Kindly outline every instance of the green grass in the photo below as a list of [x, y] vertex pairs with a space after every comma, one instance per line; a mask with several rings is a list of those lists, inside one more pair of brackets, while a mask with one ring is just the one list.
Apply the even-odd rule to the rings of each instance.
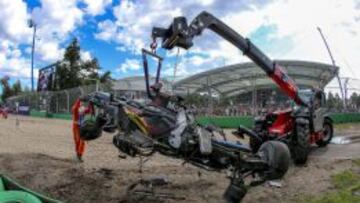
[[354, 184], [360, 183], [360, 176], [354, 173], [349, 170], [346, 170], [342, 172], [334, 175], [331, 177], [331, 181], [337, 189], [341, 189], [339, 190], [350, 188], [350, 187], [356, 185]]
[[[331, 183], [335, 186], [336, 190], [336, 191], [331, 192], [323, 194], [319, 196], [309, 196], [302, 199], [303, 200], [297, 201], [300, 203], [333, 203], [359, 203], [360, 201], [360, 196], [356, 196], [352, 194], [355, 190], [360, 192], [360, 176], [356, 174], [349, 170], [345, 170], [345, 171], [339, 173], [332, 176], [331, 179]], [[360, 163], [360, 160], [356, 160], [359, 161]]]
[[339, 130], [345, 130], [352, 127], [352, 126], [357, 125], [359, 124], [354, 123], [356, 124], [352, 123], [342, 123], [340, 124], [336, 124], [334, 125], [334, 129]]
[[355, 159], [357, 160], [353, 160], [353, 164], [360, 167], [360, 159]]

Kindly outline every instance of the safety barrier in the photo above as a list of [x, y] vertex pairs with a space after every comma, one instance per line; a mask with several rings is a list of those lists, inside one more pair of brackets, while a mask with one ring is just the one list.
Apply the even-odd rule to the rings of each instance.
[[[254, 122], [254, 118], [251, 116], [243, 116], [241, 117], [201, 117], [197, 119], [199, 123], [204, 124], [212, 124], [222, 128], [235, 128], [239, 126], [240, 125], [250, 128], [253, 126]], [[360, 122], [360, 113], [333, 113], [331, 114], [330, 115], [331, 119], [333, 120], [335, 124]]]
[[[254, 118], [251, 116], [227, 117], [229, 116], [220, 116], [214, 117], [202, 116], [197, 118], [197, 121], [201, 124], [206, 125], [210, 124], [223, 128], [235, 128], [239, 126], [240, 125], [250, 128], [253, 126], [254, 122]], [[360, 122], [360, 113], [331, 113], [330, 116], [334, 122], [335, 124]], [[71, 114], [48, 114], [44, 112], [35, 111], [31, 111], [29, 116], [39, 117], [43, 117], [59, 119], [71, 120]]]
[[4, 175], [0, 174], [0, 202], [12, 202], [33, 203], [61, 203], [60, 201], [56, 200], [50, 198], [30, 190], [22, 186], [8, 177]]
[[340, 124], [338, 123], [347, 123], [360, 122], [360, 113], [334, 113], [329, 116], [333, 119], [334, 123]]

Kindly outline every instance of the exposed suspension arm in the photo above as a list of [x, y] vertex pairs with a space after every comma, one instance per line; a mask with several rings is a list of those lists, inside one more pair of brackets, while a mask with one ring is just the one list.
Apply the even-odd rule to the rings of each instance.
[[162, 47], [166, 49], [171, 49], [175, 47], [181, 47], [188, 50], [193, 44], [192, 40], [196, 36], [201, 34], [204, 29], [208, 28], [231, 43], [238, 48], [255, 63], [268, 74], [267, 75], [292, 99], [298, 104], [301, 105], [308, 106], [309, 104], [300, 97], [298, 93], [298, 88], [295, 83], [278, 64], [270, 59], [249, 40], [245, 38], [221, 21], [209, 13], [204, 11], [203, 11], [188, 25], [185, 17], [176, 17], [168, 29], [154, 27], [152, 31], [152, 36], [154, 39], [159, 38], [163, 38]]

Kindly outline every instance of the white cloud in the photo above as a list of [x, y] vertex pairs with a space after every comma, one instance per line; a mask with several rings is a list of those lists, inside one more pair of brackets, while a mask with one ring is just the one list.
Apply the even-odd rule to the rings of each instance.
[[87, 7], [86, 8], [87, 13], [94, 16], [104, 14], [105, 10], [105, 8], [111, 4], [112, 2], [112, 0], [83, 0]]
[[42, 41], [37, 42], [36, 47], [36, 53], [40, 58], [43, 61], [52, 63], [57, 60], [58, 60], [63, 56], [64, 52], [64, 48], [59, 47], [59, 42], [55, 41], [46, 41], [40, 40]]
[[6, 76], [21, 78], [29, 78], [30, 76], [30, 66], [31, 68], [30, 60], [21, 56], [21, 51], [14, 45], [3, 40], [2, 45], [4, 45], [0, 47], [0, 70], [1, 76], [8, 75]]
[[[268, 40], [262, 44], [262, 39], [257, 39], [261, 48], [266, 47], [267, 54], [274, 58], [306, 60], [311, 60], [325, 62], [330, 62], [327, 52], [315, 27], [320, 26], [325, 33], [332, 49], [338, 65], [342, 67], [341, 75], [355, 75], [360, 78], [360, 71], [355, 68], [360, 66], [360, 56], [358, 51], [360, 47], [360, 10], [359, 1], [350, 1], [322, 0], [314, 1], [310, 0], [296, 1], [278, 0], [266, 2], [262, 1], [229, 1], [225, 3], [220, 0], [178, 1], [163, 0], [142, 2], [137, 4], [132, 1], [123, 0], [113, 11], [116, 21], [107, 20], [99, 23], [97, 37], [102, 40], [114, 42], [119, 45], [134, 53], [139, 54], [140, 48], [147, 47], [150, 43], [151, 27], [156, 26], [168, 26], [171, 22], [173, 17], [181, 15], [186, 16], [190, 21], [204, 9], [221, 19], [231, 27], [244, 36], [250, 36], [264, 26], [273, 26], [275, 29], [257, 36]], [[190, 60], [187, 70], [203, 66], [206, 70], [219, 64], [227, 64], [248, 61], [234, 46], [207, 31], [200, 38], [195, 39], [195, 44], [189, 56], [184, 52], [179, 53], [183, 58], [198, 56]], [[346, 58], [353, 70], [349, 71], [342, 58]], [[200, 59], [205, 55], [216, 62], [212, 63], [208, 60]], [[176, 52], [171, 52], [167, 57], [174, 57]], [[284, 46], [288, 48], [282, 50]]]
[[98, 29], [102, 31], [100, 32], [95, 34], [95, 38], [100, 39], [106, 41], [110, 41], [114, 39], [115, 39], [117, 32], [117, 27], [114, 22], [113, 22], [110, 20], [106, 20], [101, 22], [98, 24]]
[[81, 51], [80, 54], [81, 60], [86, 61], [93, 59], [92, 58], [91, 53], [88, 51]]
[[61, 58], [63, 54], [64, 49], [60, 47], [60, 44], [65, 41], [71, 32], [75, 30], [77, 26], [81, 25], [83, 22], [84, 11], [77, 7], [77, 0], [60, 0], [56, 1], [48, 0], [41, 0], [41, 7], [37, 7], [33, 9], [32, 14], [34, 21], [37, 25], [37, 31], [36, 52], [40, 59], [46, 62], [53, 62]]
[[38, 7], [33, 10], [33, 17], [36, 24], [38, 24], [39, 36], [46, 39], [51, 38], [63, 38], [67, 34], [75, 29], [77, 25], [82, 24], [83, 11], [77, 7], [77, 0], [59, 0], [55, 1], [51, 0], [41, 0], [41, 7]]
[[25, 2], [20, 0], [0, 0], [0, 71], [1, 75], [7, 75], [18, 78], [26, 78], [30, 77], [31, 42], [32, 42], [33, 29], [28, 27], [28, 20], [32, 18], [37, 26], [37, 30], [35, 52], [35, 67], [41, 66], [45, 64], [52, 63], [61, 58], [64, 52], [64, 49], [61, 44], [67, 40], [70, 33], [74, 31], [77, 27], [83, 23], [84, 11], [78, 8], [78, 0], [58, 0], [60, 1], [44, 0], [40, 0], [40, 6], [35, 8], [31, 11], [27, 6]]
[[122, 52], [126, 52], [126, 48], [123, 46], [117, 46], [115, 49], [118, 51]]
[[[133, 53], [140, 53], [140, 49], [150, 43], [150, 37], [151, 27], [156, 24], [166, 26], [170, 19], [176, 16], [181, 15], [180, 9], [174, 8], [169, 9], [169, 2], [162, 1], [156, 2], [145, 1], [140, 3], [136, 3], [132, 1], [124, 0], [118, 6], [114, 7], [113, 11], [116, 21], [106, 20], [98, 24], [98, 28], [99, 32], [95, 34], [95, 37], [107, 41], [113, 41], [120, 44], [123, 44], [127, 50]], [[167, 22], [166, 19], [169, 19]]]
[[31, 31], [27, 25], [27, 21], [28, 17], [26, 5], [23, 1], [19, 0], [2, 0], [0, 3], [0, 39], [6, 39], [10, 40], [14, 42], [27, 42], [30, 38]]
[[132, 59], [126, 59], [124, 63], [123, 62], [117, 70], [117, 72], [121, 71], [121, 72], [125, 73], [130, 70], [139, 70], [141, 68], [140, 63], [138, 60]]
[[28, 27], [27, 23], [28, 15], [26, 5], [23, 1], [19, 0], [2, 0], [0, 3], [0, 68], [0, 72], [1, 76], [7, 75], [11, 77], [22, 77], [22, 78], [30, 76], [30, 64], [28, 59], [22, 56], [21, 50], [19, 48], [19, 44], [24, 43], [28, 43], [31, 38], [31, 31]]
[[[344, 62], [343, 57], [347, 58], [350, 62], [352, 67], [360, 67], [360, 56], [358, 51], [360, 47], [360, 22], [356, 22], [356, 17], [360, 15], [359, 10], [356, 10], [355, 1], [337, 1], [333, 0], [329, 1], [313, 1], [307, 0], [305, 1], [289, 1], [285, 2], [281, 1], [276, 2], [270, 5], [262, 11], [264, 17], [268, 19], [268, 23], [276, 25], [277, 31], [276, 33], [277, 37], [288, 36], [295, 42], [293, 49], [288, 53], [284, 54], [281, 58], [291, 58], [307, 60], [312, 60], [330, 63], [330, 60], [318, 31], [316, 29], [317, 25], [321, 27], [328, 41], [337, 63], [341, 68], [340, 72], [344, 76], [348, 76], [353, 74], [346, 66]], [[360, 70], [355, 73], [360, 78]]]

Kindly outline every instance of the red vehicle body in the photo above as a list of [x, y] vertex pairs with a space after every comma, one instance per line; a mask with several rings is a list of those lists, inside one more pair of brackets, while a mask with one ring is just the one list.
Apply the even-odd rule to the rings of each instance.
[[[269, 136], [278, 139], [286, 138], [286, 136], [292, 133], [295, 126], [295, 120], [296, 118], [292, 116], [293, 110], [289, 108], [289, 109], [282, 110], [273, 112], [266, 116], [271, 117], [272, 117], [273, 122], [268, 126], [266, 128], [267, 133], [268, 131]], [[311, 132], [309, 138], [309, 143], [311, 144], [315, 144], [319, 141], [323, 139], [324, 139], [324, 130], [316, 132]]]
[[268, 130], [269, 134], [276, 135], [280, 138], [291, 132], [294, 126], [294, 120], [291, 115], [292, 111], [291, 109], [285, 109], [287, 110], [280, 111], [276, 111], [271, 114], [274, 116], [276, 116], [276, 119], [272, 125], [268, 127], [267, 132]]

